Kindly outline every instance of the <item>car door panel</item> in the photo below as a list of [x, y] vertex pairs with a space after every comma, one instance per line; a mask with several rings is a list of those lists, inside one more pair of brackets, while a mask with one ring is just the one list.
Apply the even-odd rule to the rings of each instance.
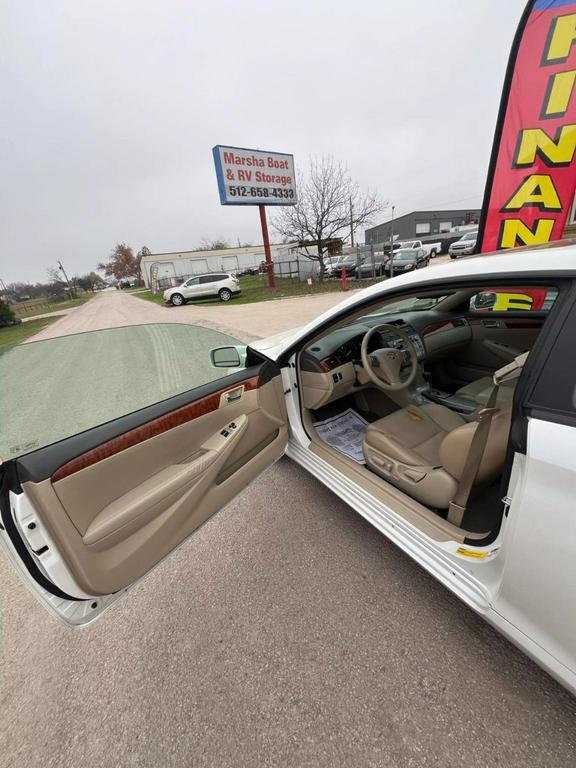
[[14, 460], [20, 485], [80, 589], [89, 595], [107, 595], [124, 589], [140, 578], [234, 496], [258, 474], [283, 454], [287, 441], [286, 411], [279, 370], [267, 362], [112, 422]]
[[[507, 347], [520, 353], [532, 349], [544, 322], [545, 316], [532, 317], [520, 316], [510, 316], [509, 312], [499, 315], [491, 312], [488, 316], [480, 317], [476, 314], [468, 316], [466, 319], [471, 330], [471, 338], [468, 344], [457, 349], [446, 363], [446, 370], [450, 378], [462, 384], [466, 384], [494, 373], [502, 364], [503, 348]], [[493, 345], [499, 345], [500, 349]]]

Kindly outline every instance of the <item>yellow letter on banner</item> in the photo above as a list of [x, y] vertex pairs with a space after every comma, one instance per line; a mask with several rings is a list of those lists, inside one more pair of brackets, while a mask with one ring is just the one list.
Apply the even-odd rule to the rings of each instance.
[[541, 128], [521, 130], [514, 161], [514, 167], [524, 167], [533, 166], [538, 155], [549, 166], [563, 167], [568, 166], [572, 163], [576, 149], [576, 125], [565, 125], [560, 130], [556, 139], [552, 138]]
[[504, 207], [502, 211], [520, 211], [524, 206], [536, 207], [544, 211], [558, 211], [562, 210], [562, 205], [552, 179], [550, 175], [533, 174], [524, 180], [519, 188], [513, 196]]
[[550, 78], [544, 106], [541, 118], [546, 119], [563, 116], [566, 112], [570, 103], [576, 79], [576, 70], [557, 73]]
[[518, 244], [523, 245], [531, 245], [545, 243], [549, 242], [551, 237], [555, 221], [551, 219], [542, 219], [537, 221], [534, 230], [530, 229], [525, 223], [518, 219], [508, 219], [503, 222], [500, 238], [499, 248], [503, 249], [510, 248], [515, 248]]
[[570, 54], [572, 46], [576, 40], [576, 14], [568, 14], [568, 15], [557, 17], [553, 22], [549, 39], [548, 47], [544, 55], [543, 64], [552, 64], [565, 62]]

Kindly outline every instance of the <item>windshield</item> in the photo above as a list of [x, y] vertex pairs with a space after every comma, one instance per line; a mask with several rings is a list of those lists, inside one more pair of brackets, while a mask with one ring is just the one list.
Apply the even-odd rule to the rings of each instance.
[[397, 300], [388, 304], [382, 309], [360, 318], [357, 322], [361, 323], [373, 318], [377, 318], [384, 315], [393, 314], [402, 311], [411, 311], [409, 312], [429, 310], [433, 308], [442, 301], [447, 298], [447, 295], [427, 297], [411, 297]]
[[393, 261], [409, 260], [413, 260], [416, 258], [415, 254], [411, 251], [403, 250], [405, 251], [399, 251], [393, 255]]
[[474, 233], [470, 233], [462, 237], [462, 240], [476, 240], [477, 238], [477, 232], [472, 232]]

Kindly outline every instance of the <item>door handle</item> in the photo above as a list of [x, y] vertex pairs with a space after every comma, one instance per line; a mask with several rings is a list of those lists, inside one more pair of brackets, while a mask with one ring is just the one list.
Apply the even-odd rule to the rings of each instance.
[[219, 408], [225, 407], [226, 405], [231, 404], [237, 402], [242, 399], [244, 392], [244, 384], [234, 388], [223, 393], [222, 394], [220, 399]]

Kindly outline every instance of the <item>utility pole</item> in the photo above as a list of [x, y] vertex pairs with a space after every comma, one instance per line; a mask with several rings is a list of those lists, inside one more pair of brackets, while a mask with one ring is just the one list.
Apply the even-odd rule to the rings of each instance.
[[393, 204], [392, 209], [391, 227], [390, 244], [390, 277], [393, 278], [393, 261], [394, 251], [393, 247], [394, 241], [394, 217], [395, 207]]
[[354, 236], [353, 215], [353, 211], [352, 196], [350, 196], [350, 225], [351, 245], [352, 249], [354, 246]]
[[66, 281], [71, 301], [74, 298], [72, 290], [68, 277], [62, 264], [61, 261], [58, 261], [59, 268], [62, 272]]

